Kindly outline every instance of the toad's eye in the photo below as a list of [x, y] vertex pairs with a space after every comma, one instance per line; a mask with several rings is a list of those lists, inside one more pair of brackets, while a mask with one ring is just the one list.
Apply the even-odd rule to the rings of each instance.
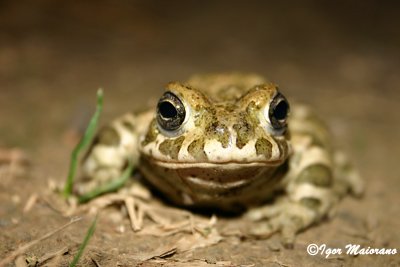
[[184, 105], [181, 101], [176, 95], [171, 92], [166, 92], [160, 99], [157, 106], [157, 122], [161, 128], [167, 131], [173, 131], [178, 129], [184, 122], [186, 113]]
[[290, 109], [289, 104], [285, 97], [280, 93], [278, 93], [273, 99], [270, 104], [268, 112], [268, 117], [271, 124], [273, 128], [277, 130], [281, 130], [285, 128], [287, 124], [287, 119], [289, 112]]

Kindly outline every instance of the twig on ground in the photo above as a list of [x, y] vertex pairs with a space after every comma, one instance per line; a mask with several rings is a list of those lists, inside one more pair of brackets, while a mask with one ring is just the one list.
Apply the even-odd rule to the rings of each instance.
[[20, 256], [18, 256], [15, 261], [15, 263], [14, 261], [16, 267], [26, 267], [28, 266], [24, 257]]
[[94, 263], [96, 267], [101, 267], [101, 266], [95, 259], [91, 258], [92, 262]]
[[142, 220], [139, 220], [138, 216], [139, 216], [137, 212], [135, 210], [135, 201], [133, 197], [127, 197], [125, 200], [125, 205], [127, 209], [128, 213], [131, 223], [132, 230], [136, 232], [137, 231], [139, 231], [142, 227]]
[[12, 252], [2, 260], [0, 262], [0, 267], [4, 266], [9, 263], [13, 261], [16, 257], [23, 253], [31, 247], [48, 238], [57, 233], [61, 231], [67, 227], [81, 220], [83, 218], [74, 218], [69, 222], [58, 228], [46, 234], [45, 235], [22, 246]]
[[61, 256], [65, 254], [69, 251], [69, 248], [67, 247], [62, 247], [62, 248], [52, 252], [49, 252], [45, 254], [38, 260], [38, 264], [39, 266], [49, 260], [54, 258], [58, 256]]
[[36, 203], [38, 200], [38, 195], [37, 193], [33, 193], [26, 202], [26, 203], [23, 209], [23, 213], [25, 213], [29, 212]]

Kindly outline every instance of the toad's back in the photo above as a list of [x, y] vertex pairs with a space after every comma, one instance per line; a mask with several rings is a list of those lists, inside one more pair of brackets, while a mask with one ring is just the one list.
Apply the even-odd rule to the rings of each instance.
[[197, 75], [192, 76], [185, 84], [205, 93], [211, 99], [216, 102], [234, 101], [241, 97], [247, 91], [257, 85], [260, 85], [266, 83], [266, 80], [261, 76], [254, 74], [229, 73], [227, 74], [219, 74]]

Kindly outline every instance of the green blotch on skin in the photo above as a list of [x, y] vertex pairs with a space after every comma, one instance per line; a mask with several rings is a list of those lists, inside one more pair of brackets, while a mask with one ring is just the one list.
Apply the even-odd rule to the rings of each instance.
[[311, 197], [305, 197], [300, 200], [300, 204], [309, 208], [313, 210], [318, 210], [321, 205], [321, 201], [319, 199]]
[[188, 152], [197, 160], [207, 160], [207, 156], [204, 150], [205, 143], [204, 138], [200, 138], [195, 140], [188, 146]]
[[181, 148], [183, 142], [185, 138], [186, 137], [182, 136], [181, 137], [174, 139], [165, 140], [160, 144], [159, 149], [161, 153], [167, 156], [169, 156], [173, 159], [177, 159], [178, 158], [178, 154]]
[[106, 126], [100, 130], [98, 137], [98, 143], [101, 144], [108, 146], [118, 146], [120, 143], [120, 137], [117, 131], [111, 126]]
[[330, 168], [322, 164], [315, 164], [307, 167], [303, 170], [300, 173], [297, 179], [297, 183], [308, 183], [321, 187], [328, 187], [332, 185], [332, 172]]
[[215, 109], [214, 109], [210, 107], [205, 107], [200, 105], [196, 105], [195, 109], [196, 111], [195, 118], [195, 122], [194, 122], [196, 127], [201, 127], [205, 128], [206, 125], [212, 121], [216, 120], [215, 116], [216, 112]]
[[239, 149], [243, 148], [254, 136], [254, 127], [248, 121], [242, 113], [238, 123], [233, 125], [233, 129], [235, 130], [237, 134], [236, 145]]
[[127, 120], [124, 120], [122, 123], [123, 126], [131, 132], [132, 132], [135, 130], [135, 126], [132, 124], [133, 123]]
[[159, 133], [159, 131], [156, 124], [156, 121], [157, 120], [153, 119], [145, 136], [145, 138], [142, 142], [143, 147], [144, 146], [156, 140], [157, 137]]
[[255, 147], [257, 155], [263, 155], [267, 158], [271, 158], [272, 152], [272, 144], [267, 139], [263, 138], [259, 138], [256, 142]]
[[257, 115], [260, 111], [260, 107], [257, 106], [254, 101], [251, 101], [247, 107], [246, 110], [246, 117], [247, 121], [251, 122], [253, 125], [257, 125], [259, 124], [259, 120], [257, 116]]

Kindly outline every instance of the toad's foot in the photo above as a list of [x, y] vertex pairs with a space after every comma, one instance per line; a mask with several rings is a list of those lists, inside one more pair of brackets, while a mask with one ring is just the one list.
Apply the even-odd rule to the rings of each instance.
[[262, 207], [249, 210], [244, 216], [253, 221], [264, 221], [259, 223], [251, 230], [250, 234], [257, 237], [265, 238], [270, 236], [275, 233], [280, 232], [282, 236], [282, 242], [285, 247], [292, 248], [295, 240], [296, 233], [310, 226], [315, 222], [319, 221], [321, 216], [314, 210], [300, 203], [290, 201], [286, 198], [282, 198], [272, 205], [267, 205]]

